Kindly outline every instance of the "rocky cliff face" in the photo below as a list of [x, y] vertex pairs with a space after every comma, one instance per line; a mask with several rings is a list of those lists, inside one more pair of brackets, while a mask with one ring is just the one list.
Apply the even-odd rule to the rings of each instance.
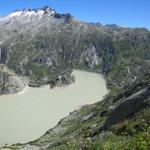
[[0, 95], [9, 94], [13, 94], [21, 91], [27, 86], [24, 80], [13, 72], [13, 71], [8, 69], [6, 66], [0, 65]]

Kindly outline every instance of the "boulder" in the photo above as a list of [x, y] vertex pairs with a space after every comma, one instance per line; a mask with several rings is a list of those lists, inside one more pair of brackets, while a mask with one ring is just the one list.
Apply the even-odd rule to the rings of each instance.
[[81, 118], [81, 123], [85, 122], [92, 118], [94, 114], [92, 113], [88, 114], [88, 115]]
[[106, 121], [104, 127], [107, 129], [111, 127], [113, 125], [117, 123], [123, 119], [128, 117], [134, 113], [135, 113], [144, 107], [145, 107], [145, 103], [144, 101], [150, 97], [150, 86], [149, 86], [144, 89], [143, 89], [127, 98], [116, 107], [109, 116]]

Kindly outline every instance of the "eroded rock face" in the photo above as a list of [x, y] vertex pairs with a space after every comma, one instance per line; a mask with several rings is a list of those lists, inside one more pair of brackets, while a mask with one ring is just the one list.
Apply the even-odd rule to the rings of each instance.
[[96, 49], [94, 45], [92, 45], [88, 48], [87, 48], [85, 52], [81, 55], [80, 62], [85, 62], [86, 64], [89, 68], [93, 68], [94, 66], [98, 65], [100, 60], [97, 54]]
[[58, 59], [56, 54], [51, 54], [53, 55], [45, 56], [40, 56], [32, 59], [32, 62], [35, 64], [39, 64], [39, 65], [43, 64], [48, 66], [49, 67], [57, 66], [58, 64]]
[[22, 77], [18, 77], [14, 72], [10, 70], [6, 67], [2, 65], [0, 65], [0, 95], [8, 94], [12, 94], [22, 91], [26, 86], [26, 84], [23, 79], [20, 78]]

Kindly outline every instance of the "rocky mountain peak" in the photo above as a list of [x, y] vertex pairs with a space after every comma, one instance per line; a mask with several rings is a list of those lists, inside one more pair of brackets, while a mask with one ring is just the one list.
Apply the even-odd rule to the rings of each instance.
[[18, 9], [13, 12], [7, 16], [9, 17], [9, 18], [21, 16], [34, 16], [41, 15], [39, 16], [47, 14], [48, 15], [52, 15], [56, 13], [56, 11], [48, 6], [43, 6], [45, 7], [33, 9], [27, 8], [21, 9], [23, 10], [18, 10]]
[[45, 12], [56, 12], [56, 11], [48, 6], [44, 6], [44, 7], [40, 9], [43, 10]]
[[32, 9], [28, 8], [25, 8], [21, 10], [16, 9], [13, 13], [20, 12], [32, 12], [39, 13], [37, 12], [42, 11], [46, 14], [51, 13], [56, 13], [56, 11], [50, 7], [48, 6], [44, 6], [44, 7]]
[[44, 7], [32, 9], [28, 8], [25, 8], [21, 10], [18, 10], [18, 9], [9, 14], [8, 16], [0, 17], [0, 21], [1, 23], [5, 23], [8, 22], [12, 24], [16, 24], [16, 21], [18, 25], [18, 22], [22, 24], [25, 24], [31, 22], [35, 22], [39, 21], [44, 17], [46, 16], [52, 18], [65, 20], [63, 21], [68, 22], [74, 17], [72, 15], [67, 13], [68, 14], [61, 14], [55, 11], [55, 10], [48, 6], [44, 6]]

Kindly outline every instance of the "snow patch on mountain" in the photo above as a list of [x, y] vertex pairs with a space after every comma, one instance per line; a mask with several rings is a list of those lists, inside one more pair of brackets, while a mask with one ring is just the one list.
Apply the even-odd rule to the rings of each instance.
[[56, 13], [55, 10], [52, 9], [47, 6], [45, 7], [44, 7], [40, 9], [30, 9], [18, 10], [12, 13], [7, 16], [3, 17], [0, 17], [0, 21], [4, 21], [9, 19], [21, 17], [27, 17], [29, 18], [33, 16], [37, 17], [35, 16], [39, 17], [37, 16], [42, 17], [44, 15], [48, 15], [48, 16], [52, 15]]
[[19, 12], [14, 12], [9, 15], [8, 16], [8, 17], [12, 17], [19, 16], [21, 15], [23, 11], [17, 11]]

